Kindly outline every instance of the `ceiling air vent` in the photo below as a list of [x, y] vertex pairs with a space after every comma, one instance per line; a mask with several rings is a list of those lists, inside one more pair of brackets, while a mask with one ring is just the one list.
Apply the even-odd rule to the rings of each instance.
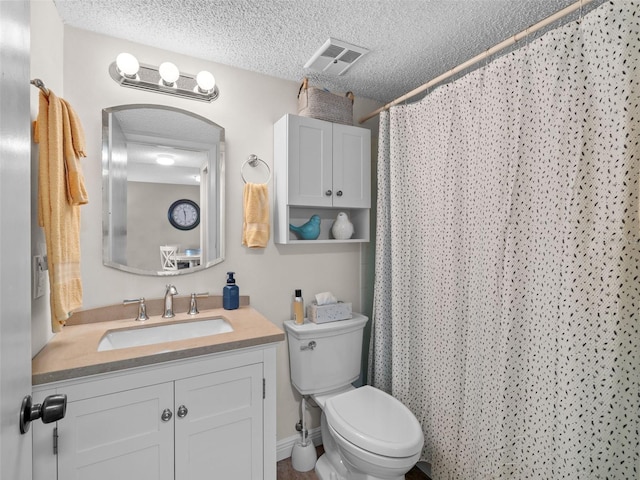
[[368, 50], [336, 39], [329, 38], [319, 50], [315, 52], [311, 59], [303, 67], [326, 73], [332, 75], [342, 75], [359, 59], [368, 52]]

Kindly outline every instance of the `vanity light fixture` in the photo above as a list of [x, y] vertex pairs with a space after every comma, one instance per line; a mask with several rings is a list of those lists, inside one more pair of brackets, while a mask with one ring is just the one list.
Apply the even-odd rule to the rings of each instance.
[[208, 71], [201, 71], [196, 75], [180, 72], [177, 66], [170, 62], [164, 62], [158, 67], [146, 64], [139, 63], [135, 56], [128, 53], [121, 53], [109, 67], [109, 71], [111, 78], [122, 86], [150, 91], [208, 102], [216, 100], [219, 96], [219, 90], [215, 83], [215, 77]]
[[180, 76], [179, 70], [177, 66], [170, 62], [164, 62], [157, 68], [161, 78], [161, 85], [164, 85], [168, 87], [177, 88], [177, 84], [176, 83]]
[[119, 54], [116, 58], [116, 64], [117, 70], [120, 75], [129, 79], [136, 79], [140, 66], [138, 61], [135, 56], [124, 52]]
[[215, 78], [210, 72], [206, 71], [200, 71], [196, 76], [197, 88], [200, 93], [206, 94], [210, 94], [214, 91], [215, 87]]

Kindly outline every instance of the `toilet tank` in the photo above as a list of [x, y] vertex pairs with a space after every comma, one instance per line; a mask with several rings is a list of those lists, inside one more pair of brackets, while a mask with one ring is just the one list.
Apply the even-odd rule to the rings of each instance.
[[361, 369], [361, 357], [363, 338], [363, 330], [368, 319], [366, 316], [354, 313], [351, 319], [319, 324], [306, 322], [302, 325], [297, 325], [292, 321], [285, 321], [284, 325], [288, 338], [291, 381], [300, 394], [307, 395], [328, 392], [350, 384], [359, 378]]

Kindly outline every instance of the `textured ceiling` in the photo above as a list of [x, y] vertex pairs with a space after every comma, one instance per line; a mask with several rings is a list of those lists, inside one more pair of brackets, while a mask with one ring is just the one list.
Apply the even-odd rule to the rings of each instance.
[[[366, 97], [386, 103], [422, 84], [570, 4], [575, 0], [180, 0], [54, 0], [64, 24], [212, 61], [285, 79], [298, 81], [307, 75], [313, 84], [338, 92], [353, 91], [356, 96]], [[334, 77], [305, 70], [303, 65], [329, 37], [369, 49], [370, 53], [363, 57], [344, 76]]]

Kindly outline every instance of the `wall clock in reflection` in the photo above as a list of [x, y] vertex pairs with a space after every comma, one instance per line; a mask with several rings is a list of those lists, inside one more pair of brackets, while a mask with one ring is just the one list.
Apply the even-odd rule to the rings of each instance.
[[172, 203], [168, 211], [168, 218], [171, 225], [180, 230], [190, 230], [196, 227], [200, 221], [200, 210], [198, 205], [193, 201], [186, 199], [181, 199]]

